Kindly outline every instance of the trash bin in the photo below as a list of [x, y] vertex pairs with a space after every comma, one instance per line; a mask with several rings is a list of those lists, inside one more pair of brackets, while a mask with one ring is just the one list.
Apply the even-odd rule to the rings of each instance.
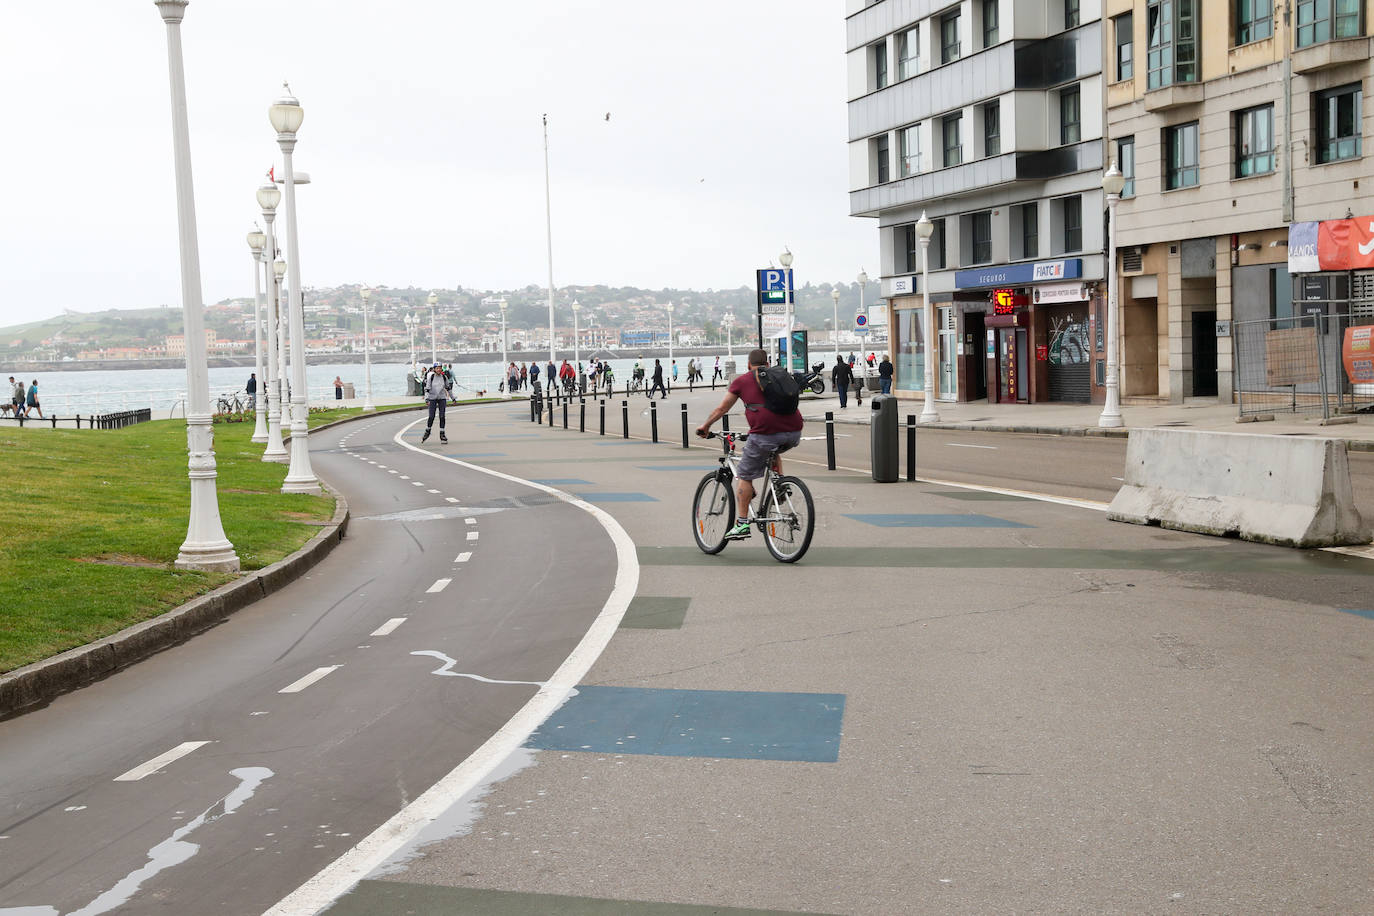
[[354, 383], [345, 382], [342, 386], [343, 390], [343, 397], [346, 399], [355, 399], [355, 387]]
[[898, 478], [898, 425], [897, 400], [893, 395], [880, 395], [871, 397], [871, 457], [872, 475], [875, 482], [896, 482]]

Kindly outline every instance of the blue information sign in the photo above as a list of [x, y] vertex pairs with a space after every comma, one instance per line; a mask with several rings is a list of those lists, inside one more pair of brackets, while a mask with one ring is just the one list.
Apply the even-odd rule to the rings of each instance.
[[1054, 261], [1003, 265], [966, 270], [956, 271], [954, 284], [960, 289], [983, 287], [1014, 286], [1081, 278], [1081, 259], [1074, 258]]
[[769, 268], [756, 270], [757, 279], [758, 299], [759, 305], [770, 304], [787, 304], [787, 292], [790, 288], [795, 293], [791, 269]]

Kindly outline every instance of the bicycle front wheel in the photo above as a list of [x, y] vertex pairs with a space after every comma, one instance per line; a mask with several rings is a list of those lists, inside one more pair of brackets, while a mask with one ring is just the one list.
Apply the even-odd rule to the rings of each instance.
[[724, 469], [707, 474], [697, 485], [692, 508], [692, 525], [694, 539], [701, 550], [708, 555], [718, 554], [728, 542], [725, 536], [735, 522], [735, 497], [730, 473]]
[[771, 488], [766, 492], [763, 507], [762, 531], [767, 549], [780, 562], [792, 563], [800, 559], [808, 549], [814, 532], [814, 506], [811, 494], [802, 480], [791, 476], [783, 476], [774, 480]]

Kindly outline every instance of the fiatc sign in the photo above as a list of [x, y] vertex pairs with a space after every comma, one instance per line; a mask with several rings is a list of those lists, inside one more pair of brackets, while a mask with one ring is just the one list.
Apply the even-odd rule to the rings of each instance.
[[1367, 217], [1296, 223], [1289, 226], [1288, 268], [1291, 273], [1310, 273], [1320, 271], [1360, 270], [1374, 268], [1374, 217]]

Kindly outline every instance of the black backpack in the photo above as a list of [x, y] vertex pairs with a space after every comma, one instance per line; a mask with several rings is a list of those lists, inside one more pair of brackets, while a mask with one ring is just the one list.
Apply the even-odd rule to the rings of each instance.
[[780, 416], [786, 416], [797, 412], [800, 399], [800, 387], [795, 377], [785, 368], [778, 366], [767, 366], [756, 369], [756, 377], [764, 398], [764, 406], [771, 412]]

